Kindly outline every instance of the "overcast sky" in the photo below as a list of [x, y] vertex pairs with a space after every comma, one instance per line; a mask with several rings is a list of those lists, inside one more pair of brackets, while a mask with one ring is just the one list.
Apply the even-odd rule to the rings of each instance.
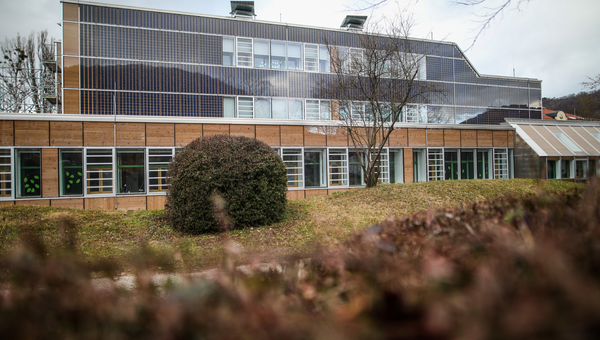
[[[359, 13], [379, 20], [385, 15], [391, 15], [405, 9], [412, 14], [415, 21], [411, 36], [419, 38], [433, 38], [457, 43], [480, 74], [512, 76], [514, 67], [516, 76], [541, 79], [544, 97], [556, 97], [580, 92], [582, 88], [580, 84], [586, 77], [600, 74], [600, 19], [600, 0], [538, 0], [524, 1], [518, 10], [515, 5], [508, 9], [489, 26], [471, 48], [478, 25], [479, 15], [485, 14], [488, 8], [492, 8], [504, 0], [487, 0], [486, 7], [476, 8], [452, 5], [450, 0], [389, 0], [384, 7]], [[356, 14], [352, 9], [366, 6], [364, 0], [255, 0], [255, 11], [259, 20], [276, 21], [330, 28], [338, 28], [346, 14]], [[57, 25], [61, 20], [61, 6], [59, 0], [23, 0], [15, 1], [3, 0], [0, 16], [0, 39], [15, 37], [18, 32], [25, 36], [34, 30], [47, 29], [54, 38], [62, 39], [61, 28]], [[96, 2], [121, 4], [133, 6], [227, 16], [230, 11], [230, 2], [222, 0], [146, 0], [101, 0]]]

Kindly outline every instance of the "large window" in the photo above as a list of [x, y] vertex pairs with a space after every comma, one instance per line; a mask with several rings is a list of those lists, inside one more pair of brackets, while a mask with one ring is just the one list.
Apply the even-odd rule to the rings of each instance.
[[575, 163], [575, 178], [580, 179], [587, 178], [588, 168], [588, 161], [586, 160], [576, 160]]
[[270, 68], [270, 42], [267, 40], [254, 40], [254, 67], [259, 68]]
[[329, 183], [329, 187], [344, 186], [348, 186], [348, 158], [346, 149], [329, 149], [328, 154]]
[[237, 102], [238, 106], [237, 115], [238, 118], [254, 118], [253, 114], [254, 110], [253, 98], [251, 97], [238, 97], [238, 101]]
[[281, 42], [271, 41], [271, 68], [276, 69], [286, 69], [286, 42]]
[[5, 198], [12, 197], [12, 173], [11, 166], [12, 162], [11, 151], [10, 149], [0, 149], [0, 198]]
[[250, 38], [237, 38], [237, 66], [244, 67], [252, 67], [253, 65], [252, 60], [253, 56], [252, 39]]
[[236, 116], [236, 101], [235, 97], [223, 97], [223, 116], [226, 118], [235, 118]]
[[461, 150], [460, 155], [461, 168], [460, 177], [462, 179], [474, 179], [475, 177], [474, 150]]
[[260, 118], [267, 119], [271, 118], [271, 99], [269, 98], [256, 98], [255, 101], [255, 118]]
[[428, 169], [426, 165], [427, 163], [427, 153], [426, 149], [413, 149], [413, 182], [423, 182], [427, 181], [427, 176]]
[[555, 160], [548, 160], [547, 163], [547, 178], [545, 179], [556, 179], [558, 174], [557, 171], [557, 161]]
[[322, 72], [330, 72], [331, 70], [330, 63], [330, 54], [328, 48], [325, 46], [320, 46], [319, 51], [319, 71]]
[[145, 177], [144, 154], [144, 150], [122, 149], [118, 149], [117, 152], [118, 187], [119, 188], [118, 193], [123, 194], [145, 193]]
[[571, 168], [572, 166], [572, 160], [561, 160], [560, 162], [561, 178], [564, 179], [568, 179], [573, 178], [572, 176], [573, 172]]
[[173, 149], [170, 148], [166, 149], [148, 149], [148, 165], [149, 169], [148, 176], [148, 186], [149, 192], [164, 192], [168, 190], [167, 177], [168, 166], [173, 156]]
[[508, 179], [509, 177], [508, 158], [508, 154], [507, 149], [494, 149], [494, 179]]
[[223, 65], [234, 66], [235, 64], [235, 58], [234, 60], [235, 52], [235, 39], [232, 37], [223, 37]]
[[304, 119], [304, 117], [303, 100], [299, 99], [290, 99], [289, 102], [289, 118], [292, 119], [300, 120]]
[[302, 44], [298, 43], [287, 43], [288, 51], [288, 69], [297, 70], [303, 70]]
[[18, 194], [19, 197], [41, 197], [41, 154], [39, 149], [22, 149], [17, 151], [17, 168]]
[[83, 154], [82, 150], [75, 150], [65, 149], [60, 151], [60, 172], [61, 194], [63, 196], [74, 196], [83, 195], [83, 181], [84, 183], [83, 174]]
[[360, 163], [361, 159], [358, 157], [364, 157], [364, 153], [360, 152], [353, 151], [349, 151], [349, 186], [359, 186], [364, 185], [364, 181], [362, 168]]
[[325, 170], [326, 172], [325, 163], [325, 154], [324, 150], [320, 149], [305, 149], [304, 153], [305, 183], [305, 187], [322, 187], [326, 186], [325, 177]]
[[86, 168], [87, 194], [108, 194], [113, 193], [113, 149], [88, 149], [86, 152]]
[[305, 60], [305, 70], [311, 72], [315, 72], [319, 71], [319, 45], [315, 44], [304, 44]]
[[403, 149], [396, 149], [398, 150], [391, 149], [389, 152], [389, 183], [404, 183], [403, 158]]
[[490, 160], [491, 150], [478, 150], [477, 153], [477, 179], [490, 179]]
[[272, 101], [272, 118], [275, 119], [288, 119], [288, 110], [287, 99], [279, 98], [273, 98]]
[[458, 152], [455, 150], [444, 150], [444, 175], [446, 180], [455, 180], [459, 179], [459, 169]]

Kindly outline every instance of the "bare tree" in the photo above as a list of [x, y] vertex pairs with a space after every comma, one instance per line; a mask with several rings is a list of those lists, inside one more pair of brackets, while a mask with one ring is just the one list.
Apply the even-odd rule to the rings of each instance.
[[360, 42], [360, 48], [348, 48], [337, 46], [334, 41], [326, 41], [332, 62], [331, 69], [332, 75], [320, 84], [320, 91], [328, 97], [334, 99], [334, 110], [351, 140], [364, 175], [364, 180], [367, 187], [376, 186], [380, 180], [380, 169], [381, 155], [398, 121], [419, 122], [425, 113], [417, 103], [427, 103], [432, 96], [444, 95], [436, 84], [425, 81], [425, 56], [424, 45], [408, 38], [412, 24], [412, 20], [399, 17], [385, 25], [389, 27], [384, 31], [374, 26], [369, 27], [368, 31], [356, 33]]
[[49, 40], [47, 30], [36, 33], [32, 32], [26, 39], [18, 34], [16, 38], [6, 40], [0, 44], [1, 59], [0, 66], [0, 111], [4, 112], [25, 113], [38, 113], [49, 112], [53, 111], [53, 105], [45, 99], [56, 96], [56, 81], [53, 68], [47, 66], [49, 61], [54, 61], [55, 57], [53, 39]]
[[591, 81], [587, 82], [582, 82], [581, 85], [585, 88], [589, 89], [590, 91], [594, 91], [597, 89], [596, 88], [600, 87], [600, 74], [599, 74], [594, 78], [590, 77], [586, 77]]

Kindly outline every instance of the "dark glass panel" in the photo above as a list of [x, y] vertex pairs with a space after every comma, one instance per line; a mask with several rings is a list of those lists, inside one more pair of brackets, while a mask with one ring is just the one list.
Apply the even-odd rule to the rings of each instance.
[[141, 193], [145, 192], [145, 173], [144, 151], [117, 151], [117, 167], [118, 175], [119, 193]]
[[22, 197], [37, 197], [41, 196], [41, 161], [40, 150], [35, 151], [18, 151], [18, 159], [19, 163], [17, 168], [19, 176], [19, 189], [20, 187], [19, 196]]
[[427, 64], [426, 68], [427, 74], [427, 80], [442, 80], [442, 63], [441, 58], [434, 57], [428, 56], [426, 59]]
[[458, 155], [457, 151], [444, 151], [444, 172], [446, 180], [453, 180], [458, 179], [459, 168], [458, 159]]
[[461, 151], [461, 179], [474, 179], [475, 174], [474, 167], [474, 155], [473, 151], [469, 150], [467, 151]]
[[359, 154], [356, 152], [349, 151], [349, 184], [352, 186], [356, 186], [363, 185], [362, 174], [362, 170], [359, 158]]
[[222, 97], [218, 96], [201, 96], [200, 103], [200, 117], [223, 117], [223, 101]]
[[489, 163], [489, 151], [478, 151], [477, 154], [477, 179], [488, 179], [489, 177], [490, 166]]
[[83, 160], [82, 153], [80, 150], [74, 151], [61, 151], [61, 180], [62, 190], [61, 195], [83, 195]]
[[195, 117], [200, 116], [199, 112], [200, 108], [200, 95], [181, 95], [181, 116]]
[[305, 182], [305, 187], [320, 187], [324, 179], [322, 178], [323, 174], [322, 172], [323, 166], [323, 151], [310, 151], [304, 153]]
[[455, 60], [451, 59], [442, 58], [441, 61], [441, 65], [442, 79], [443, 81], [452, 82], [454, 81], [454, 70], [453, 65], [454, 61]]

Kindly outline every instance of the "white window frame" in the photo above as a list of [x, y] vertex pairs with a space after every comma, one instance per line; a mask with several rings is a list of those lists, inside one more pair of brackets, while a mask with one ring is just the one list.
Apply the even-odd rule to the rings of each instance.
[[[169, 165], [175, 155], [175, 148], [171, 147], [146, 147], [146, 182], [147, 180], [146, 189], [146, 195], [166, 195], [167, 191], [170, 187], [170, 183], [168, 183], [168, 176], [160, 177], [151, 177], [150, 172], [155, 170], [151, 170], [151, 166], [159, 164], [164, 164], [164, 162], [159, 162], [151, 161], [151, 157], [165, 157], [170, 156]], [[170, 151], [170, 154], [165, 153], [161, 154], [152, 154], [151, 151], [159, 150]], [[158, 184], [151, 184], [151, 180], [162, 180], [166, 181], [164, 185]], [[162, 186], [167, 186], [167, 190], [158, 190], [153, 191], [152, 187], [159, 187]]]
[[[268, 69], [271, 68], [271, 44], [270, 40], [260, 39], [253, 39], [253, 64], [255, 68], [264, 68]], [[267, 55], [266, 53], [267, 61], [266, 66], [260, 67], [262, 66], [257, 66], [256, 61], [256, 56], [266, 56], [263, 54], [257, 54], [256, 49], [257, 51], [257, 47], [255, 45], [258, 43], [262, 43], [266, 44], [268, 51]]]
[[[251, 68], [253, 67], [254, 54], [253, 43], [253, 39], [251, 38], [237, 37], [236, 40], [235, 53], [236, 51], [236, 64], [238, 67]], [[248, 44], [248, 40], [250, 45], [250, 52], [245, 51], [243, 52], [240, 51], [240, 44]]]
[[[227, 36], [223, 36], [222, 49], [222, 56], [224, 60], [225, 53], [232, 53], [231, 57], [232, 59], [232, 65], [226, 65], [223, 61], [223, 66], [233, 66], [233, 67], [237, 66], [237, 60], [236, 45], [237, 45], [236, 41], [236, 37]], [[225, 49], [225, 45], [224, 41], [227, 40], [231, 40], [233, 44], [233, 51], [231, 52], [226, 52]]]
[[[236, 117], [239, 118], [253, 119], [254, 117], [254, 97], [244, 96], [238, 96], [236, 99]], [[248, 115], [248, 112], [250, 112], [250, 115]], [[250, 111], [247, 109], [250, 108]], [[249, 104], [250, 106], [247, 105]]]
[[444, 152], [444, 148], [427, 148], [427, 161], [426, 165], [427, 169], [427, 181], [441, 181], [445, 180], [444, 165], [445, 167]]
[[319, 72], [320, 63], [319, 52], [320, 48], [318, 44], [314, 44], [304, 43], [304, 70], [307, 72]]
[[[281, 156], [284, 163], [286, 167], [287, 185], [288, 190], [299, 190], [304, 189], [304, 148], [300, 147], [280, 147], [281, 152]], [[295, 170], [299, 173], [289, 175], [288, 170]], [[293, 153], [291, 152], [299, 149], [299, 152]], [[295, 179], [290, 180], [290, 176], [295, 177]], [[297, 183], [296, 186], [291, 185], [291, 183]], [[299, 157], [299, 159], [295, 159], [292, 157]]]
[[[84, 159], [84, 171], [85, 175], [84, 190], [84, 197], [115, 197], [116, 195], [116, 156], [116, 147], [93, 147], [91, 148], [85, 148]], [[87, 169], [92, 165], [102, 165], [107, 163], [98, 163], [88, 162], [88, 157], [94, 158], [107, 157], [111, 157], [111, 171], [93, 171], [91, 172]], [[90, 173], [111, 173], [111, 178], [93, 179], [88, 178]], [[98, 180], [96, 181], [107, 180], [111, 180], [111, 186], [90, 186], [89, 182]], [[89, 151], [93, 150], [109, 150], [111, 151], [110, 155], [89, 155]], [[87, 192], [93, 188], [97, 188], [102, 190], [104, 188], [110, 188], [111, 192], [103, 193], [104, 192], [93, 193]]]
[[[348, 147], [341, 147], [339, 148], [327, 148], [327, 187], [331, 189], [340, 188], [349, 188], [348, 168], [349, 164], [348, 155]], [[344, 156], [339, 161], [331, 159], [336, 156]], [[331, 171], [332, 167], [341, 171], [334, 173]], [[337, 179], [332, 178], [333, 175], [341, 176], [341, 178]], [[337, 185], [331, 184], [335, 182], [341, 182]], [[341, 163], [338, 165], [332, 165], [332, 163]]]
[[[84, 150], [80, 148], [61, 148], [58, 150], [59, 164], [59, 197], [82, 197], [85, 193], [85, 182], [86, 178], [85, 176], [85, 172], [83, 172], [85, 159]], [[82, 193], [80, 194], [68, 195], [63, 193], [64, 183], [62, 173], [63, 175], [63, 168], [62, 155], [65, 153], [77, 153], [75, 152], [80, 151], [82, 159], [82, 179], [81, 177], [82, 185]]]
[[508, 151], [508, 149], [504, 148], [494, 148], [493, 151], [494, 179], [508, 179], [509, 177]]
[[14, 164], [15, 166], [14, 148], [6, 148], [2, 147], [1, 150], [8, 150], [8, 155], [0, 155], [0, 158], [7, 159], [8, 157], [8, 171], [0, 172], [0, 175], [9, 175], [11, 179], [7, 180], [2, 180], [1, 183], [10, 183], [10, 189], [0, 189], [0, 190], [5, 192], [8, 191], [10, 195], [4, 196], [0, 196], [0, 201], [5, 200], [14, 200], [15, 196], [15, 173]]
[[[327, 173], [328, 173], [326, 165], [327, 165], [326, 158], [327, 153], [326, 149], [322, 148], [303, 148], [303, 161], [304, 170], [303, 175], [305, 176], [304, 181], [305, 188], [327, 188]], [[319, 165], [320, 178], [320, 182], [318, 186], [306, 186], [306, 158], [304, 154], [308, 152], [313, 153], [319, 153], [319, 159], [320, 167]]]

